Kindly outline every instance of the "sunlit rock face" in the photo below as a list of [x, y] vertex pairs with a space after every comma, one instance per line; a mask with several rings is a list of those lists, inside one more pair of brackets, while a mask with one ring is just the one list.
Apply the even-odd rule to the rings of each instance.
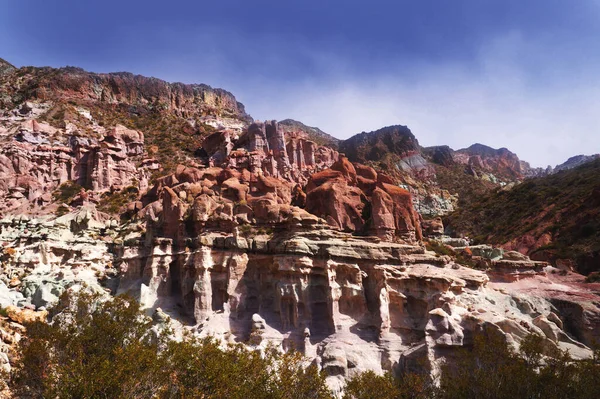
[[276, 121], [256, 122], [250, 125], [244, 133], [232, 141], [231, 149], [226, 148], [227, 137], [220, 133], [210, 137], [202, 146], [209, 156], [212, 164], [240, 170], [245, 169], [254, 174], [263, 174], [302, 185], [306, 184], [310, 175], [331, 166], [339, 157], [337, 151], [327, 147], [319, 146], [306, 135], [301, 132], [290, 132], [286, 133], [281, 129]]
[[[548, 344], [570, 350], [577, 356], [587, 356], [590, 351], [564, 329], [557, 309], [545, 295], [531, 296], [521, 289], [526, 280], [537, 278], [533, 275], [505, 283], [484, 272], [470, 269], [428, 252], [419, 246], [358, 239], [320, 224], [309, 230], [299, 227], [294, 231], [248, 236], [205, 233], [182, 249], [171, 240], [157, 239], [144, 249], [133, 247], [126, 249], [118, 258], [121, 275], [119, 291], [137, 294], [145, 307], [166, 309], [188, 323], [201, 335], [214, 335], [227, 342], [251, 342], [255, 345], [270, 343], [300, 350], [328, 372], [330, 386], [341, 390], [345, 380], [360, 371], [369, 370], [399, 372], [407, 368], [425, 367], [435, 373], [441, 359], [453, 357], [453, 349], [470, 345], [476, 334], [499, 334], [515, 345], [530, 332], [538, 332], [547, 338]], [[586, 330], [598, 314], [598, 307], [578, 324]], [[496, 264], [498, 276], [506, 265]]]
[[[128, 129], [120, 125], [108, 130], [102, 128], [97, 137], [82, 137], [78, 130], [62, 131], [42, 122], [20, 116], [2, 121], [7, 127], [2, 138], [7, 141], [0, 147], [0, 210], [16, 214], [39, 214], [45, 212], [41, 209], [54, 203], [53, 192], [61, 185], [68, 182], [79, 184], [82, 188], [91, 190], [90, 195], [98, 197], [101, 193], [111, 190], [119, 190], [133, 184], [139, 189], [145, 191], [152, 171], [159, 167], [144, 152], [144, 135], [139, 131]], [[49, 208], [45, 213], [52, 212]]]

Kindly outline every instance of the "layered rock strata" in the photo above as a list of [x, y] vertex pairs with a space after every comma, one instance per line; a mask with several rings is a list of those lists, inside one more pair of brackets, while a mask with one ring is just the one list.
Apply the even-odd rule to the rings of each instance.
[[[488, 274], [455, 264], [450, 259], [425, 252], [422, 247], [371, 240], [359, 240], [325, 228], [310, 229], [300, 228], [294, 233], [259, 234], [248, 237], [218, 233], [205, 233], [188, 242], [185, 248], [176, 248], [172, 240], [156, 238], [147, 246], [124, 248], [117, 261], [121, 277], [118, 292], [128, 292], [138, 296], [145, 307], [184, 315], [199, 335], [212, 335], [231, 342], [271, 343], [300, 350], [328, 372], [330, 386], [340, 390], [345, 379], [362, 370], [399, 371], [421, 364], [435, 372], [439, 359], [452, 357], [452, 349], [470, 345], [475, 334], [498, 334], [515, 344], [532, 331], [547, 337], [547, 344], [569, 350], [576, 356], [588, 356], [589, 350], [562, 329], [558, 309], [547, 299], [512, 293], [509, 283], [491, 283]], [[594, 317], [579, 321], [587, 326], [596, 323]]]
[[286, 135], [275, 120], [266, 122], [256, 122], [250, 125], [244, 133], [238, 136], [226, 131], [215, 133], [204, 140], [202, 147], [210, 157], [209, 162], [211, 166], [229, 167], [240, 170], [244, 169], [256, 174], [261, 174], [304, 185], [311, 174], [330, 166], [338, 159], [338, 153], [331, 148], [319, 146], [299, 132], [291, 132]]

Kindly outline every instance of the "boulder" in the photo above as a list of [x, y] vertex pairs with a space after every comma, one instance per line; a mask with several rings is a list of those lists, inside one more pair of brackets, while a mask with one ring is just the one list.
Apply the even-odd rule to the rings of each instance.
[[356, 173], [356, 175], [364, 178], [368, 180], [373, 180], [377, 181], [377, 172], [372, 167], [358, 163], [353, 163]]
[[436, 218], [423, 220], [421, 224], [422, 226], [424, 236], [434, 236], [432, 237], [440, 236], [444, 234], [444, 227], [442, 219], [439, 217]]
[[337, 171], [341, 173], [342, 175], [350, 185], [356, 185], [356, 181], [357, 173], [355, 169], [353, 164], [345, 157], [340, 157], [337, 162], [336, 162], [331, 166], [331, 170]]
[[224, 162], [232, 150], [233, 148], [233, 144], [231, 140], [231, 136], [230, 132], [226, 131], [220, 131], [210, 135], [203, 140], [201, 146], [206, 152], [210, 157], [211, 161], [218, 165]]
[[528, 256], [524, 255], [519, 252], [515, 251], [505, 251], [502, 256], [502, 258], [506, 260], [517, 261], [527, 261], [531, 259]]
[[[205, 178], [205, 171], [192, 167], [187, 167], [183, 165], [178, 165], [176, 169], [175, 176], [178, 182], [182, 182], [193, 183], [199, 182]], [[216, 181], [216, 178], [212, 179]]]
[[326, 182], [334, 180], [344, 180], [343, 174], [339, 171], [335, 171], [331, 169], [327, 169], [325, 170], [311, 175], [310, 179], [305, 189], [306, 193], [308, 193]]
[[397, 237], [413, 240], [422, 240], [422, 234], [418, 216], [414, 210], [412, 203], [412, 196], [408, 191], [396, 186], [381, 183], [373, 193], [371, 201], [371, 211], [373, 223], [372, 229], [377, 236], [385, 240], [390, 241]]
[[362, 230], [364, 226], [363, 211], [365, 207], [366, 199], [363, 193], [359, 188], [350, 186], [343, 180], [335, 179], [318, 186], [307, 193], [306, 204], [306, 210], [315, 215], [326, 220], [329, 225], [344, 231], [354, 232]]
[[224, 181], [221, 186], [221, 195], [225, 198], [230, 200], [234, 202], [246, 201], [246, 199], [249, 189], [248, 185], [241, 184], [237, 178], [233, 177]]
[[474, 256], [479, 256], [486, 259], [494, 260], [498, 260], [503, 258], [503, 253], [504, 251], [500, 248], [495, 248], [491, 246], [487, 245], [478, 245], [476, 246], [470, 246], [471, 251]]
[[35, 311], [30, 309], [24, 308], [19, 308], [15, 306], [8, 306], [5, 310], [7, 317], [11, 320], [21, 325], [39, 321], [44, 322], [46, 321], [48, 315], [48, 311]]
[[377, 184], [377, 175], [376, 171], [372, 168], [368, 166], [360, 164], [353, 164], [356, 170], [357, 176], [357, 184], [360, 189], [368, 195], [371, 195]]
[[259, 196], [271, 193], [276, 197], [279, 203], [284, 204], [290, 204], [292, 199], [291, 190], [291, 184], [288, 182], [277, 178], [258, 175], [255, 182], [252, 186], [253, 194]]
[[218, 206], [217, 202], [210, 196], [206, 194], [202, 194], [196, 197], [192, 206], [192, 219], [196, 222], [207, 222], [216, 210]]

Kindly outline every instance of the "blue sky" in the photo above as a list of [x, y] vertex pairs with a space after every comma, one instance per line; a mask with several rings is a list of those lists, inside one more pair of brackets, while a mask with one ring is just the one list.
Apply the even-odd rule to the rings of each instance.
[[447, 144], [457, 149], [478, 142], [495, 147], [507, 147], [536, 166], [559, 163], [578, 153], [600, 153], [600, 0], [494, 0], [346, 1], [336, 0], [272, 1], [268, 0], [172, 1], [17, 1], [0, 0], [0, 56], [17, 65], [76, 65], [95, 72], [128, 71], [174, 81], [205, 83], [232, 91], [255, 119], [297, 119], [342, 138], [392, 124], [408, 124], [423, 145]]

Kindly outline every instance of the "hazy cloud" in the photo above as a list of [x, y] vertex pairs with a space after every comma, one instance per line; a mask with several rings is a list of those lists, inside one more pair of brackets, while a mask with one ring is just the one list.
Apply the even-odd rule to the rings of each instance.
[[[457, 149], [479, 142], [495, 147], [506, 147], [536, 166], [556, 165], [574, 154], [600, 152], [600, 112], [600, 85], [590, 65], [572, 69], [541, 44], [526, 41], [515, 31], [482, 45], [474, 64], [444, 63], [421, 63], [416, 67], [394, 73], [393, 65], [383, 74], [381, 66], [375, 65], [372, 73], [356, 73], [344, 60], [328, 54], [320, 54], [305, 48], [301, 55], [305, 63], [324, 73], [301, 80], [285, 80], [275, 74], [274, 78], [260, 74], [236, 76], [226, 60], [217, 58], [215, 80], [229, 83], [225, 86], [234, 92], [256, 119], [276, 119], [293, 118], [318, 127], [340, 138], [345, 138], [362, 131], [369, 131], [393, 124], [407, 124], [423, 145], [449, 145]], [[258, 51], [255, 56], [263, 60], [267, 72], [280, 61], [261, 57]], [[561, 74], [561, 80], [539, 80], [540, 74]], [[243, 48], [248, 49], [251, 57], [253, 46], [248, 42], [248, 46], [241, 45], [238, 54], [244, 54]], [[272, 52], [285, 58], [286, 50]], [[531, 64], [539, 65], [540, 71], [531, 70]], [[294, 46], [295, 57], [302, 46]], [[389, 62], [403, 62], [392, 57]]]
[[300, 2], [225, 0], [211, 3], [176, 0], [166, 3], [156, 0], [142, 2], [107, 0], [101, 4], [86, 4], [76, 1], [52, 2], [33, 0], [26, 6], [10, 2], [0, 14], [0, 56], [18, 65], [76, 65], [92, 71], [127, 71], [177, 81], [205, 83], [232, 91], [256, 119], [295, 118], [341, 138], [393, 124], [408, 124], [423, 146], [447, 144], [456, 149], [478, 142], [495, 147], [506, 147], [537, 167], [560, 163], [575, 154], [600, 153], [600, 79], [596, 78], [600, 65], [600, 48], [596, 45], [600, 32], [598, 0], [569, 1], [565, 0], [463, 0], [456, 2], [375, 0], [366, 7], [364, 1], [352, 0], [337, 1], [307, 0]]

